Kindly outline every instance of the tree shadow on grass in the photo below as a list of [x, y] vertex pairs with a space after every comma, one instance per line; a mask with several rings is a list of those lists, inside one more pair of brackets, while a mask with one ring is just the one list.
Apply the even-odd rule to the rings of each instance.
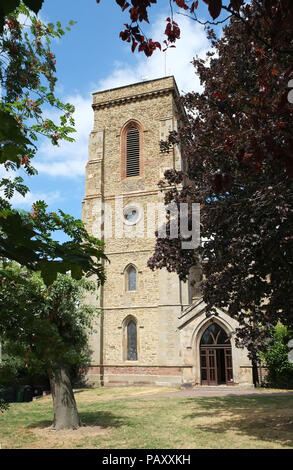
[[[190, 398], [184, 401], [183, 406], [188, 405], [189, 409], [194, 402], [194, 412], [184, 416], [185, 419], [200, 419], [201, 423], [196, 423], [196, 427], [203, 432], [212, 433], [218, 433], [222, 434], [229, 431], [233, 431], [239, 436], [252, 438], [264, 442], [272, 442], [284, 445], [284, 446], [293, 447], [293, 413], [292, 409], [293, 401], [293, 397], [247, 396], [235, 396], [232, 395], [223, 397], [202, 397]], [[201, 424], [205, 416], [207, 419], [207, 424]]]
[[[126, 424], [126, 419], [119, 416], [117, 416], [110, 412], [83, 412], [79, 413], [80, 418], [83, 425], [90, 426], [99, 426], [103, 428], [116, 427], [114, 428], [120, 427]], [[126, 425], [129, 425], [128, 421]]]
[[[126, 420], [124, 418], [117, 416], [110, 412], [104, 411], [106, 412], [99, 411], [97, 412], [80, 412], [79, 415], [82, 425], [82, 427], [92, 427], [97, 426], [101, 428], [116, 428], [122, 426], [126, 424]], [[28, 429], [41, 428], [49, 428], [52, 424], [52, 420], [43, 420], [31, 424], [27, 426]], [[128, 421], [126, 425], [129, 425]]]

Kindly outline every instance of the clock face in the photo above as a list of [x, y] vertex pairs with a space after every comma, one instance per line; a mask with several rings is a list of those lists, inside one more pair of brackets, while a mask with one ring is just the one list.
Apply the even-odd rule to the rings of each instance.
[[127, 224], [131, 225], [137, 223], [137, 222], [139, 218], [139, 212], [137, 208], [133, 207], [126, 207], [123, 212], [124, 220]]

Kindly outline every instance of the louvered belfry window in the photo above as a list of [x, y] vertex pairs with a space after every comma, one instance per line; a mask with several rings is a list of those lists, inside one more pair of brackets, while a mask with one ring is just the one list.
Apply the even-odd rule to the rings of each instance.
[[127, 131], [126, 140], [126, 177], [130, 177], [139, 176], [140, 172], [140, 141], [139, 130], [133, 126]]

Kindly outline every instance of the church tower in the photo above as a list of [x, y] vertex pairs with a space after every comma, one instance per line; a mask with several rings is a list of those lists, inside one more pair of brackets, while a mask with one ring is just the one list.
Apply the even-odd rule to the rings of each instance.
[[[158, 181], [163, 178], [165, 170], [172, 168], [181, 169], [181, 157], [178, 147], [168, 154], [160, 152], [160, 140], [166, 140], [170, 131], [175, 130], [184, 117], [184, 111], [180, 103], [178, 89], [173, 76], [103, 91], [93, 94], [94, 128], [90, 135], [88, 163], [86, 169], [85, 197], [83, 203], [83, 219], [90, 234], [104, 241], [106, 254], [110, 262], [105, 262], [106, 283], [100, 290], [97, 308], [100, 312], [90, 343], [92, 351], [92, 363], [88, 377], [90, 382], [100, 385], [144, 383], [149, 384], [178, 385], [183, 383], [200, 384], [205, 377], [204, 362], [210, 358], [209, 350], [201, 346], [200, 338], [213, 321], [205, 317], [203, 301], [191, 292], [187, 283], [180, 282], [178, 276], [165, 270], [150, 271], [146, 263], [153, 253], [155, 242], [155, 232], [164, 220], [164, 213], [160, 212], [163, 205], [163, 197], [158, 187]], [[221, 377], [227, 383], [237, 382], [240, 362], [247, 362], [244, 356], [233, 354], [233, 365], [231, 353], [234, 344], [232, 339], [221, 356], [214, 351], [214, 361], [218, 361], [218, 369], [214, 369], [214, 373], [219, 375], [220, 367], [225, 369]], [[233, 331], [235, 326], [222, 311], [215, 321], [218, 328], [223, 329], [223, 334]], [[207, 371], [207, 382], [213, 382], [213, 372]], [[242, 381], [249, 381], [242, 369]]]
[[[167, 138], [169, 131], [176, 129], [182, 110], [179, 104], [179, 93], [173, 76], [96, 93], [93, 95], [94, 129], [90, 135], [89, 156], [86, 172], [86, 191], [83, 206], [83, 219], [90, 233], [105, 242], [105, 252], [111, 263], [105, 263], [107, 280], [100, 293], [100, 307], [102, 314], [98, 322], [97, 333], [92, 337], [93, 360], [92, 375], [97, 374], [105, 384], [116, 382], [126, 383], [145, 382], [178, 383], [181, 370], [179, 335], [176, 331], [176, 322], [178, 315], [189, 302], [187, 285], [180, 282], [177, 276], [163, 271], [152, 272], [146, 265], [153, 252], [158, 218], [158, 203], [163, 204], [162, 196], [157, 185], [167, 168], [181, 168], [180, 153], [160, 154], [159, 141]], [[104, 211], [104, 222], [100, 211]]]

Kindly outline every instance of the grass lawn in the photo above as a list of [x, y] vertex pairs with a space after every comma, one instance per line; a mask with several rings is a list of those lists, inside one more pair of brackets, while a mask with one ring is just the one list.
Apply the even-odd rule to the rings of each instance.
[[51, 397], [46, 397], [33, 402], [12, 404], [7, 412], [0, 414], [0, 443], [3, 449], [30, 448], [94, 448], [115, 449], [120, 448], [181, 449], [203, 449], [293, 448], [293, 396], [287, 395], [279, 396], [261, 395], [205, 397], [155, 397], [153, 394], [167, 392], [161, 387], [124, 387], [83, 390], [75, 394], [82, 422], [86, 425], [75, 431], [53, 431], [49, 428], [52, 418], [52, 404]]

